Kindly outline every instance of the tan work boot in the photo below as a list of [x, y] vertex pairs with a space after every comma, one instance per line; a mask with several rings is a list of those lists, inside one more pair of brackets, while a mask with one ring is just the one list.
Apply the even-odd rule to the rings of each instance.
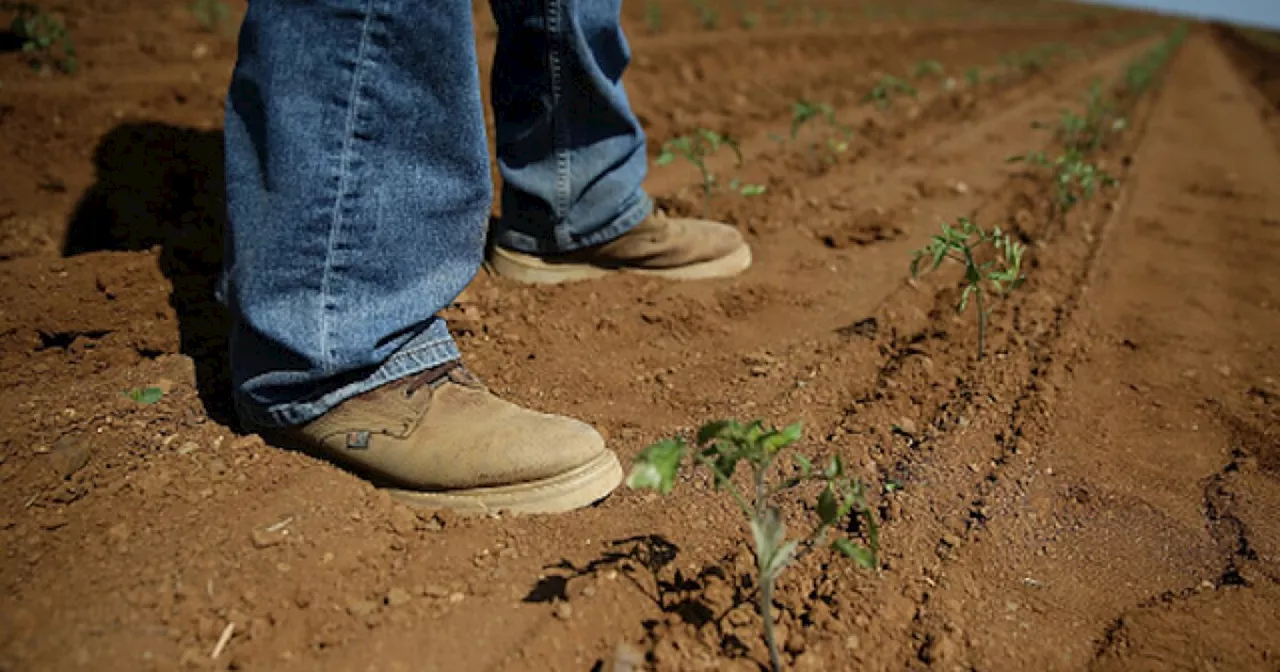
[[308, 424], [278, 432], [272, 438], [354, 468], [407, 504], [428, 508], [446, 508], [474, 514], [502, 510], [521, 513], [553, 513], [584, 507], [610, 494], [622, 480], [622, 468], [615, 454], [605, 449], [603, 438], [592, 427], [572, 419], [535, 412], [496, 398], [458, 362], [451, 362], [352, 398]]
[[619, 238], [604, 244], [569, 253], [553, 255], [531, 255], [496, 246], [490, 247], [488, 263], [495, 273], [520, 281], [534, 283], [559, 283], [596, 278], [612, 273], [627, 272], [684, 280], [730, 277], [745, 271], [752, 263], [751, 250], [738, 230], [729, 225], [700, 219], [670, 218], [660, 213], [655, 213]]

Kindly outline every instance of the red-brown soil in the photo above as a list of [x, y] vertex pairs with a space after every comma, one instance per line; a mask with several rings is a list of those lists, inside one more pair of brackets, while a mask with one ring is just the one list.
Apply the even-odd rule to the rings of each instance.
[[[777, 601], [785, 662], [796, 670], [1280, 670], [1280, 130], [1275, 125], [1274, 54], [1244, 47], [1227, 32], [1194, 28], [1159, 84], [1129, 108], [1128, 129], [1102, 156], [1120, 183], [1060, 221], [1050, 216], [1051, 184], [1004, 159], [1054, 144], [1050, 134], [1030, 126], [1078, 105], [1093, 80], [1114, 81], [1171, 26], [1161, 19], [1053, 3], [911, 3], [902, 17], [873, 21], [828, 2], [829, 20], [735, 28], [734, 3], [716, 2], [726, 27], [703, 31], [689, 4], [664, 1], [664, 29], [647, 35], [643, 2], [625, 10], [636, 56], [629, 89], [654, 144], [703, 126], [739, 137], [747, 162], [713, 159], [715, 171], [769, 186], [763, 197], [715, 196], [708, 213], [740, 226], [756, 249], [756, 266], [736, 280], [679, 285], [626, 277], [558, 288], [524, 287], [482, 273], [447, 314], [470, 366], [503, 396], [594, 423], [627, 462], [648, 443], [720, 417], [806, 423], [801, 450], [818, 459], [838, 453], [867, 487], [882, 528], [880, 568], [870, 572], [818, 552], [782, 574]], [[739, 513], [700, 476], [665, 498], [624, 489], [596, 507], [561, 516], [466, 518], [407, 509], [347, 472], [237, 432], [226, 399], [224, 316], [209, 295], [220, 255], [222, 93], [234, 58], [234, 37], [201, 29], [182, 2], [161, 10], [136, 0], [85, 0], [65, 12], [82, 59], [76, 75], [32, 72], [18, 53], [0, 54], [0, 145], [6, 153], [0, 210], [0, 670], [122, 669], [623, 670], [629, 654], [653, 670], [760, 670], [767, 660], [752, 602], [751, 562]], [[908, 280], [910, 253], [958, 215], [1016, 232], [1029, 243], [1026, 285], [993, 306], [986, 358], [977, 361], [975, 315], [955, 316], [956, 272]], [[827, 155], [778, 141], [797, 97], [830, 103], [854, 130], [847, 152]], [[920, 97], [880, 110], [859, 102], [882, 73], [905, 75], [922, 59], [938, 59], [960, 85], [922, 81]], [[692, 168], [655, 168], [649, 187], [667, 209], [687, 213], [703, 208]], [[1035, 73], [1002, 70], [1000, 57], [1053, 42], [1071, 47]], [[151, 385], [166, 391], [156, 405], [137, 404], [121, 392]], [[990, 80], [974, 89], [963, 82], [966, 67], [979, 66]], [[492, 48], [491, 22], [477, 23], [482, 52]], [[230, 623], [232, 633], [216, 660], [210, 654]]]

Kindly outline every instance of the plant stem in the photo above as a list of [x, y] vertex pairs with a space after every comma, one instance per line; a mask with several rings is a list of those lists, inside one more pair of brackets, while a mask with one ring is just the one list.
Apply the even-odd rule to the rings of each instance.
[[782, 666], [775, 639], [774, 626], [772, 619], [771, 607], [773, 588], [773, 580], [764, 576], [762, 571], [759, 609], [763, 622], [764, 633], [770, 659], [771, 668], [772, 672], [781, 672]]
[[697, 460], [712, 472], [717, 482], [724, 486], [748, 518], [753, 518], [756, 514], [739, 492], [727, 475], [723, 474], [715, 465], [713, 461], [701, 455], [695, 455]]
[[980, 287], [975, 292], [977, 299], [977, 307], [979, 315], [978, 352], [978, 360], [983, 359], [985, 339], [985, 331], [987, 319], [987, 314], [984, 307], [983, 298], [984, 293]]
[[702, 187], [704, 194], [704, 199], [701, 216], [705, 218], [709, 209], [712, 188], [714, 183], [714, 178], [705, 164], [705, 160], [690, 158], [699, 170], [703, 180]]

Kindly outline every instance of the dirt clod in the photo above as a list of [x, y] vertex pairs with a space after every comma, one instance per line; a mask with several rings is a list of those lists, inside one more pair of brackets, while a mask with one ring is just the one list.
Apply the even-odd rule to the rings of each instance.
[[57, 475], [64, 479], [69, 479], [89, 463], [91, 455], [91, 448], [89, 442], [83, 437], [76, 435], [64, 435], [55, 442], [48, 456], [49, 463]]
[[400, 606], [411, 601], [412, 597], [408, 591], [399, 587], [394, 587], [388, 591], [383, 601], [387, 606], [394, 607]]

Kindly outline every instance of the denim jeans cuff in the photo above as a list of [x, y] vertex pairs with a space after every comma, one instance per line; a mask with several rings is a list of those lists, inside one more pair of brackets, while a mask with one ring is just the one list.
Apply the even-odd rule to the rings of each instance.
[[635, 193], [625, 201], [619, 215], [607, 224], [584, 235], [569, 233], [568, 238], [572, 241], [565, 245], [554, 239], [543, 239], [503, 227], [494, 232], [493, 241], [502, 247], [527, 254], [555, 254], [566, 253], [610, 242], [629, 231], [650, 216], [654, 209], [654, 204], [650, 196], [642, 189], [638, 189]]
[[371, 376], [333, 390], [314, 400], [263, 407], [250, 404], [237, 397], [235, 405], [238, 416], [247, 428], [276, 428], [302, 424], [311, 421], [351, 398], [395, 381], [450, 361], [461, 359], [461, 354], [451, 337], [443, 319], [437, 319], [427, 330], [385, 361]]

